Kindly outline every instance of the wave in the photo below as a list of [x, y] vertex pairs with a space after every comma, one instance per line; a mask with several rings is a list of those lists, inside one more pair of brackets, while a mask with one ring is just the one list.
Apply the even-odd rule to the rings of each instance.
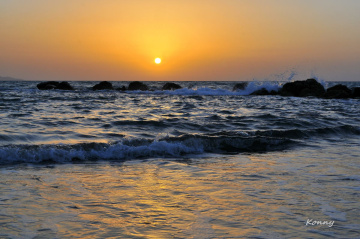
[[176, 137], [166, 137], [158, 140], [138, 139], [124, 139], [120, 141], [112, 143], [84, 143], [69, 145], [14, 145], [2, 146], [0, 149], [0, 164], [27, 163], [44, 163], [48, 162], [63, 163], [78, 161], [109, 160], [126, 160], [146, 158], [176, 158], [183, 157], [187, 155], [200, 155], [206, 153], [229, 153], [252, 152], [264, 152], [285, 149], [292, 143], [292, 140], [280, 138], [257, 136], [250, 136], [244, 133], [232, 135], [224, 133], [220, 135], [184, 135]]
[[241, 90], [238, 92], [242, 95], [249, 95], [254, 92], [263, 88], [270, 92], [272, 91], [276, 91], [277, 92], [282, 87], [282, 83], [274, 82], [250, 82], [246, 87], [244, 90]]
[[200, 155], [211, 153], [219, 154], [254, 153], [262, 153], [285, 150], [295, 146], [305, 145], [304, 139], [318, 137], [323, 138], [325, 134], [327, 139], [329, 135], [360, 135], [360, 129], [352, 126], [341, 126], [333, 128], [323, 128], [303, 130], [294, 129], [288, 130], [277, 130], [226, 132], [222, 132], [207, 134], [185, 134], [174, 137], [167, 136], [153, 140], [138, 138], [125, 138], [119, 141], [110, 143], [90, 143], [47, 145], [9, 145], [0, 147], [0, 164], [27, 163], [44, 163], [48, 162], [65, 163], [79, 161], [114, 160], [126, 160], [152, 158], [182, 158], [188, 156]]
[[332, 136], [336, 137], [337, 136], [341, 137], [346, 136], [360, 136], [360, 128], [355, 126], [347, 125], [332, 127], [324, 127], [300, 130], [300, 129], [277, 130], [270, 130], [258, 131], [252, 132], [252, 135], [256, 135], [276, 137], [283, 137], [291, 139], [296, 139], [319, 138]]

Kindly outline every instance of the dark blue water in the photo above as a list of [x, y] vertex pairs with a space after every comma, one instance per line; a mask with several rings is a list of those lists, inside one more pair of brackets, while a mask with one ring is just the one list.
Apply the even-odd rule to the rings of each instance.
[[[342, 238], [352, 238], [359, 235], [360, 129], [360, 99], [330, 99], [271, 96], [249, 96], [252, 91], [263, 87], [272, 90], [278, 90], [282, 82], [252, 82], [244, 91], [232, 92], [235, 82], [178, 82], [185, 88], [174, 91], [160, 91], [164, 82], [147, 82], [151, 91], [120, 92], [115, 90], [91, 91], [94, 82], [71, 82], [76, 91], [63, 91], [59, 90], [41, 91], [36, 88], [37, 82], [0, 82], [0, 137], [1, 191], [0, 238], [34, 238], [38, 237], [71, 238], [117, 237], [138, 238], [216, 238], [220, 237], [285, 238], [297, 237], [320, 238], [330, 236]], [[306, 225], [308, 219], [334, 221], [333, 227], [321, 225]], [[128, 86], [128, 82], [113, 82], [114, 87]], [[349, 88], [360, 83], [348, 82]]]
[[[356, 138], [360, 135], [359, 121], [360, 113], [358, 99], [342, 100], [272, 96], [247, 96], [254, 90], [264, 86], [270, 89], [277, 89], [281, 84], [273, 82], [251, 83], [245, 91], [232, 92], [233, 82], [182, 82], [184, 89], [164, 92], [160, 90], [163, 82], [149, 82], [148, 84], [153, 91], [142, 92], [92, 91], [93, 82], [72, 82], [76, 90], [71, 92], [58, 90], [46, 91], [37, 90], [35, 82], [1, 82], [0, 112], [1, 116], [0, 145], [0, 163], [4, 164], [18, 162], [40, 162], [44, 161], [67, 162], [77, 160], [117, 160], [156, 157], [181, 157], [194, 154], [221, 153], [265, 152], [299, 147], [333, 139]], [[115, 87], [127, 84], [126, 82], [114, 82]]]

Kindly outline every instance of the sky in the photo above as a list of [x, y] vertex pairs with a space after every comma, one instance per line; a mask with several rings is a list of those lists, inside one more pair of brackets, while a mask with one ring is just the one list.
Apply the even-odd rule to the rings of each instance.
[[[58, 80], [64, 81], [81, 80], [138, 81], [157, 80], [180, 81], [215, 80], [236, 81], [259, 80], [285, 80], [295, 73], [298, 78], [306, 78], [315, 76], [325, 81], [360, 81], [360, 0], [175, 0], [133, 0], [129, 1], [111, 0], [0, 0], [0, 76], [9, 76], [29, 80]], [[156, 57], [163, 59], [159, 65], [154, 62]]]

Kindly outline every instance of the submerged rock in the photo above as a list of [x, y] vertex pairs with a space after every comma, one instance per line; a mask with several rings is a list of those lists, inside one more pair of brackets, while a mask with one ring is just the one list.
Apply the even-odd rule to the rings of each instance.
[[334, 99], [349, 98], [352, 96], [352, 92], [347, 86], [340, 84], [338, 84], [332, 87], [328, 88], [324, 96], [326, 98]]
[[233, 91], [243, 90], [247, 87], [248, 83], [249, 82], [243, 82], [235, 84], [234, 88], [233, 86]]
[[133, 82], [131, 82], [128, 87], [128, 90], [131, 91], [138, 90], [145, 91], [149, 90], [148, 86], [145, 84], [141, 82], [137, 81]]
[[95, 91], [96, 90], [112, 90], [113, 88], [112, 83], [105, 81], [103, 81], [99, 83], [92, 87], [94, 88], [91, 88]]
[[67, 82], [62, 82], [60, 83], [56, 81], [47, 81], [49, 82], [44, 82], [37, 84], [37, 88], [40, 90], [50, 90], [54, 89], [63, 90], [74, 90], [74, 88]]
[[162, 88], [162, 90], [175, 90], [183, 88], [179, 85], [175, 83], [166, 83]]
[[311, 96], [318, 97], [322, 97], [325, 93], [325, 88], [318, 82], [314, 79], [308, 79], [305, 81], [299, 81], [291, 82], [284, 84], [284, 85], [280, 91], [281, 96], [289, 96], [304, 97]]

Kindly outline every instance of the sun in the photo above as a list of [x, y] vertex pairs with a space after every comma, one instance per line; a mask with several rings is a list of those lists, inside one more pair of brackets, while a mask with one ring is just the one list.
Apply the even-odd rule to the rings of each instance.
[[156, 64], [160, 64], [161, 63], [161, 59], [159, 58], [155, 58], [155, 62]]

